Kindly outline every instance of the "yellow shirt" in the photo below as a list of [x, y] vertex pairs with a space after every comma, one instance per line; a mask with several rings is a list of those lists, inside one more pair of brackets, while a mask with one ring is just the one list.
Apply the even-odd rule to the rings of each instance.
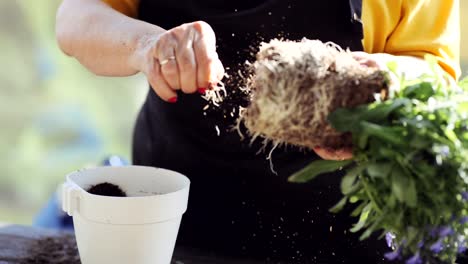
[[[435, 55], [439, 60], [440, 65], [450, 74], [457, 79], [461, 73], [459, 64], [460, 48], [460, 33], [459, 0], [363, 0], [362, 15], [364, 30], [363, 48], [367, 53], [387, 53], [395, 55], [403, 55], [423, 57], [427, 54]], [[110, 5], [115, 9], [129, 16], [137, 17], [139, 0], [102, 0]]]

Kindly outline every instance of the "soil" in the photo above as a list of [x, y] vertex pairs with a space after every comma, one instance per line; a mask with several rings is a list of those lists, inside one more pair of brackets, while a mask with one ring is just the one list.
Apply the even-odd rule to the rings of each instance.
[[97, 195], [107, 196], [120, 197], [125, 197], [127, 196], [125, 192], [118, 186], [107, 182], [105, 182], [93, 186], [89, 189], [87, 191], [92, 194]]
[[81, 263], [74, 235], [68, 234], [63, 236], [57, 237], [50, 237], [39, 240], [35, 242], [36, 244], [32, 249], [29, 257], [25, 259], [20, 263], [25, 264], [79, 264]]
[[256, 61], [253, 65], [253, 77], [249, 80], [248, 87], [252, 93], [251, 102], [244, 112], [242, 118], [251, 135], [255, 137], [263, 137], [277, 144], [289, 144], [310, 149], [319, 146], [323, 148], [336, 149], [350, 147], [352, 142], [350, 133], [340, 133], [331, 127], [327, 119], [329, 114], [339, 108], [350, 108], [375, 101], [375, 94], [380, 94], [386, 90], [386, 76], [380, 69], [361, 65], [350, 52], [341, 49], [334, 44], [305, 39], [299, 42], [274, 40], [261, 46]]

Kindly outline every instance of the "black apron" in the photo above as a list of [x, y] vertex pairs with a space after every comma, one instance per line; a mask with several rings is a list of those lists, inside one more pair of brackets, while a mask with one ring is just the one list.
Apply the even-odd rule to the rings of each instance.
[[[317, 157], [314, 153], [300, 150], [293, 147], [275, 149], [272, 156], [275, 173], [270, 170], [270, 162], [266, 158], [268, 153], [257, 154], [262, 145], [258, 142], [249, 146], [249, 140], [242, 141], [236, 131], [228, 132], [221, 124], [218, 116], [204, 115], [202, 110], [206, 103], [198, 94], [189, 95], [179, 94], [178, 102], [174, 104], [163, 102], [151, 89], [138, 118], [134, 134], [133, 158], [135, 164], [167, 168], [180, 172], [188, 176], [192, 181], [188, 212], [184, 215], [178, 239], [178, 245], [187, 246], [216, 254], [251, 257], [270, 263], [383, 263], [383, 252], [388, 251], [384, 241], [358, 242], [358, 236], [347, 231], [355, 219], [350, 219], [347, 212], [335, 216], [327, 210], [340, 199], [339, 185], [341, 174], [337, 173], [319, 177], [315, 182], [304, 184], [292, 184], [287, 182], [287, 177]], [[362, 50], [363, 29], [360, 20], [361, 1], [331, 0], [323, 1], [301, 0], [243, 0], [231, 1], [209, 0], [140, 0], [139, 18], [150, 23], [169, 29], [184, 23], [202, 20], [210, 24], [217, 35], [218, 54], [225, 67], [229, 67], [228, 73], [235, 76], [246, 60], [252, 60], [260, 41], [281, 37], [297, 41], [304, 37], [334, 42], [352, 50]], [[227, 87], [227, 91], [236, 87]]]

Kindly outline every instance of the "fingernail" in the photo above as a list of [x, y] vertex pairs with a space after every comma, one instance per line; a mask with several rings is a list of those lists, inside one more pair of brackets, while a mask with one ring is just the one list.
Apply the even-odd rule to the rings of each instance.
[[177, 97], [172, 97], [174, 98], [171, 98], [167, 101], [170, 103], [176, 103], [177, 101]]
[[201, 94], [205, 94], [207, 89], [205, 88], [198, 88], [198, 93]]

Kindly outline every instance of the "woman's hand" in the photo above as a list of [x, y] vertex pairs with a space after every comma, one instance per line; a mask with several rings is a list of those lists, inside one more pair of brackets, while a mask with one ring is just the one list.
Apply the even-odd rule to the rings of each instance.
[[[397, 63], [399, 72], [405, 74], [406, 78], [410, 79], [412, 78], [416, 78], [425, 73], [430, 73], [430, 68], [425, 60], [421, 58], [410, 56], [397, 56], [385, 53], [378, 53], [372, 54], [364, 52], [353, 52], [353, 57], [362, 65], [368, 67], [374, 67], [384, 71], [389, 71], [388, 63], [393, 61]], [[321, 158], [328, 160], [341, 160], [350, 159], [353, 157], [351, 148], [347, 149], [330, 149], [323, 147], [317, 147], [313, 149]], [[390, 78], [389, 83], [391, 89], [398, 89], [399, 83], [392, 74], [388, 74]]]
[[[396, 66], [397, 75], [404, 75], [406, 80], [416, 79], [425, 74], [432, 73], [432, 70], [427, 61], [422, 58], [413, 56], [395, 55], [390, 54], [386, 53], [374, 53], [374, 54], [363, 52], [353, 52], [353, 57], [362, 65], [369, 67], [375, 67], [383, 71], [389, 72], [390, 70], [388, 66], [389, 62], [395, 62], [397, 67]], [[399, 89], [399, 81], [395, 74], [388, 74], [390, 89]]]
[[[362, 65], [368, 67], [374, 67], [384, 71], [388, 70], [387, 63], [394, 59], [393, 55], [381, 53], [377, 54], [371, 54], [363, 52], [353, 52], [354, 58]], [[345, 160], [353, 158], [352, 149], [353, 148], [332, 149], [324, 147], [318, 147], [313, 148], [314, 152], [323, 159], [328, 160]]]
[[149, 82], [155, 91], [163, 100], [173, 103], [177, 102], [177, 89], [185, 93], [193, 93], [197, 92], [202, 93], [208, 88], [217, 83], [221, 80], [224, 74], [224, 68], [218, 57], [216, 50], [216, 43], [215, 34], [210, 25], [204, 22], [194, 22], [181, 25], [156, 36], [146, 36], [142, 38], [136, 52], [139, 54], [136, 58], [141, 58], [138, 64], [138, 69], [147, 76]]
[[345, 160], [353, 158], [352, 149], [350, 148], [335, 149], [331, 149], [319, 147], [316, 147], [312, 149], [317, 155], [323, 159], [328, 160]]
[[361, 65], [369, 67], [373, 67], [386, 71], [388, 70], [387, 64], [392, 61], [396, 61], [396, 57], [393, 55], [385, 53], [374, 53], [374, 54], [363, 52], [352, 52], [354, 59], [358, 61]]

